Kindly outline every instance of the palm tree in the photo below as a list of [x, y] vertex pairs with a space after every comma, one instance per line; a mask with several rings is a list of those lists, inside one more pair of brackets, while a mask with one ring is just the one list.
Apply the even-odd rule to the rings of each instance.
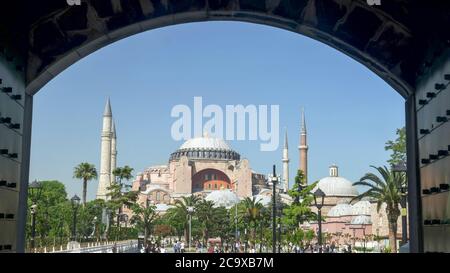
[[212, 201], [208, 201], [203, 199], [197, 203], [196, 206], [196, 214], [198, 219], [202, 226], [202, 231], [203, 241], [206, 245], [206, 241], [209, 237], [209, 234], [210, 228], [214, 223], [217, 220], [215, 219], [216, 213], [216, 209], [214, 208], [214, 204]]
[[[125, 167], [119, 167], [113, 170], [113, 174], [116, 179], [116, 176], [119, 180], [119, 185], [122, 185], [122, 180], [124, 179], [128, 181], [132, 178], [133, 178], [132, 172], [135, 170], [127, 165], [123, 166]], [[114, 180], [115, 182], [115, 179]]]
[[87, 182], [94, 179], [97, 179], [97, 171], [94, 165], [86, 162], [80, 164], [74, 168], [74, 173], [73, 177], [78, 179], [82, 179], [83, 181], [83, 192], [82, 199], [83, 205], [86, 204], [87, 188]]
[[144, 233], [144, 242], [145, 246], [147, 245], [148, 237], [151, 230], [158, 216], [158, 214], [156, 211], [156, 206], [152, 205], [145, 206], [136, 204], [135, 203], [132, 207], [133, 215], [130, 221], [137, 229], [143, 231]]
[[389, 240], [391, 247], [391, 251], [396, 254], [397, 250], [396, 240], [397, 228], [397, 222], [400, 215], [400, 204], [402, 196], [400, 190], [406, 183], [406, 177], [404, 173], [392, 171], [385, 166], [383, 167], [370, 166], [377, 170], [381, 177], [376, 175], [377, 174], [369, 173], [365, 174], [358, 182], [352, 184], [356, 185], [366, 186], [370, 189], [354, 198], [359, 200], [365, 197], [369, 197], [373, 199], [377, 202], [377, 211], [379, 212], [383, 204], [386, 204], [386, 212], [388, 220], [389, 232]]
[[189, 197], [183, 196], [182, 198], [175, 201], [175, 206], [176, 207], [169, 209], [174, 211], [173, 214], [180, 218], [185, 219], [184, 225], [184, 229], [185, 239], [187, 242], [189, 240], [188, 236], [188, 231], [189, 219], [190, 213], [188, 209], [189, 207], [193, 207], [195, 208], [200, 199], [197, 196], [193, 195], [187, 196]]
[[243, 210], [242, 208], [241, 213], [243, 220], [250, 224], [252, 226], [252, 230], [253, 244], [255, 244], [256, 240], [256, 232], [258, 225], [259, 220], [260, 222], [261, 216], [261, 212], [263, 208], [263, 205], [258, 201], [256, 201], [256, 197], [247, 197], [242, 201], [243, 205]]
[[[113, 170], [114, 179], [115, 183], [108, 188], [110, 192], [110, 197], [117, 202], [118, 209], [117, 220], [117, 227], [120, 228], [120, 217], [122, 213], [122, 209], [123, 205], [130, 205], [136, 199], [137, 193], [132, 192], [128, 192], [124, 194], [122, 192], [123, 187], [122, 180], [124, 179], [128, 181], [133, 177], [132, 172], [135, 170], [127, 165], [123, 167], [118, 167]], [[120, 180], [116, 182], [116, 176]], [[129, 185], [124, 185], [129, 188]]]

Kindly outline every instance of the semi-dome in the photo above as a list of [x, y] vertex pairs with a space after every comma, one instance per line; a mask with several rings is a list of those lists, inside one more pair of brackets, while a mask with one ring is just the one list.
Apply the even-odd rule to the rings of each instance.
[[352, 215], [352, 205], [344, 203], [342, 203], [334, 206], [330, 209], [327, 216], [330, 217], [335, 217], [348, 216]]
[[193, 159], [201, 159], [224, 160], [240, 160], [240, 155], [232, 149], [228, 143], [224, 140], [220, 138], [211, 137], [206, 134], [203, 136], [190, 139], [183, 143], [178, 150], [171, 154], [170, 160], [174, 160], [178, 159], [182, 156], [186, 156]]
[[258, 194], [259, 195], [254, 195], [255, 201], [255, 202], [259, 202], [260, 203], [264, 206], [270, 205], [268, 204], [271, 202], [272, 198], [271, 196]]
[[159, 212], [164, 212], [173, 207], [173, 206], [162, 203], [159, 203], [154, 206], [156, 206], [155, 210]]
[[358, 195], [358, 192], [355, 186], [350, 181], [345, 178], [338, 176], [338, 168], [335, 164], [330, 167], [330, 176], [320, 179], [318, 183], [313, 192], [318, 188], [319, 188], [324, 192], [326, 196], [353, 197]]
[[368, 215], [359, 215], [352, 217], [351, 224], [352, 225], [368, 225], [372, 224], [372, 221], [370, 216]]
[[221, 207], [230, 208], [236, 204], [240, 201], [238, 196], [232, 191], [227, 189], [228, 190], [217, 190], [213, 191], [206, 196], [205, 200], [213, 202], [215, 207]]
[[353, 211], [352, 214], [355, 215], [371, 215], [371, 204], [370, 202], [365, 200], [360, 200], [362, 201], [359, 201], [352, 206], [353, 207]]

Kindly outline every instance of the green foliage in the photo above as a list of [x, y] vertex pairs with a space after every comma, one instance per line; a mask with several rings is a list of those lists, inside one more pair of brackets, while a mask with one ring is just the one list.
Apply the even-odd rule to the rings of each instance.
[[138, 195], [138, 191], [130, 191], [131, 186], [123, 182], [123, 178], [127, 181], [133, 177], [132, 174], [133, 168], [126, 166], [117, 168], [113, 170], [113, 174], [119, 179], [114, 182], [107, 188], [108, 192], [107, 197], [108, 195], [109, 199], [106, 205], [111, 213], [111, 217], [116, 220], [116, 224], [119, 229], [120, 223], [120, 215], [122, 214], [122, 210], [124, 206], [130, 208], [136, 202]]
[[354, 183], [353, 185], [365, 186], [369, 189], [355, 198], [360, 200], [365, 197], [368, 197], [374, 200], [377, 204], [377, 210], [379, 211], [382, 205], [386, 203], [386, 212], [388, 219], [390, 243], [394, 242], [394, 246], [392, 250], [396, 253], [395, 235], [397, 232], [397, 221], [400, 214], [400, 204], [402, 196], [401, 190], [406, 184], [406, 175], [402, 172], [395, 172], [386, 167], [380, 167], [370, 166], [378, 172], [380, 176], [373, 173], [366, 173], [359, 181]]
[[397, 139], [395, 140], [390, 140], [386, 142], [385, 149], [387, 151], [391, 151], [390, 160], [389, 158], [388, 162], [390, 165], [394, 165], [398, 164], [402, 162], [406, 162], [406, 130], [405, 127], [396, 130]]
[[292, 189], [288, 191], [289, 196], [290, 196], [295, 200], [292, 204], [283, 209], [282, 223], [292, 228], [296, 228], [300, 224], [304, 223], [305, 221], [316, 220], [318, 215], [311, 211], [311, 205], [314, 201], [312, 191], [317, 184], [317, 182], [307, 185], [304, 184], [304, 176], [302, 171], [299, 169]]
[[[70, 200], [68, 200], [64, 184], [58, 181], [41, 181], [42, 188], [41, 197], [37, 200], [36, 219], [36, 247], [40, 247], [65, 244], [67, 243], [72, 235], [73, 219], [73, 209]], [[85, 206], [79, 206], [77, 212], [77, 235], [78, 240], [95, 240], [99, 239], [104, 226], [101, 222], [101, 211], [105, 206], [103, 200], [94, 200], [85, 204]], [[27, 242], [30, 242], [31, 234], [31, 213], [27, 219], [27, 227], [26, 232]], [[90, 236], [94, 228], [95, 224], [97, 233], [94, 236]], [[31, 207], [32, 203], [31, 199], [28, 199], [28, 206]], [[98, 221], [93, 221], [96, 216]]]
[[[113, 170], [113, 174], [119, 181], [117, 182], [121, 185], [122, 185], [122, 181], [124, 178], [127, 182], [128, 181], [133, 178], [132, 171], [133, 173], [134, 169], [127, 165], [123, 166], [125, 167], [117, 167], [117, 168]], [[128, 188], [132, 186], [129, 185], [126, 185], [124, 186]], [[114, 179], [115, 181], [117, 180], [115, 179]]]
[[86, 204], [87, 189], [87, 183], [88, 181], [97, 179], [97, 173], [96, 169], [94, 165], [86, 162], [82, 163], [81, 163], [77, 166], [74, 169], [73, 177], [78, 179], [82, 179], [83, 183], [83, 187], [82, 202], [84, 204]]
[[144, 206], [137, 204], [132, 204], [131, 208], [133, 212], [133, 215], [130, 221], [138, 231], [144, 234], [144, 242], [148, 242], [147, 241], [149, 234], [153, 228], [159, 213], [156, 212], [156, 206], [152, 205]]

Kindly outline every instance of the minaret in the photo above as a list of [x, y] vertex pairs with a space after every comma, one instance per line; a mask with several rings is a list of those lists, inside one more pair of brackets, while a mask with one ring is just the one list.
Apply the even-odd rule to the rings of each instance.
[[300, 137], [299, 154], [300, 156], [299, 169], [302, 170], [305, 178], [304, 184], [306, 185], [308, 181], [307, 176], [307, 154], [308, 150], [307, 141], [307, 134], [305, 116], [304, 109], [302, 109], [301, 126]]
[[117, 141], [116, 135], [115, 122], [116, 121], [112, 120], [111, 139], [111, 183], [114, 183], [115, 181], [115, 177], [113, 174], [113, 172], [116, 168], [117, 167], [116, 163], [117, 159], [117, 149], [116, 145]]
[[108, 99], [104, 110], [103, 119], [103, 125], [101, 137], [101, 153], [100, 172], [100, 176], [96, 199], [105, 199], [106, 201], [107, 197], [107, 189], [110, 185], [111, 179], [111, 141], [112, 135], [111, 131], [112, 127], [112, 113], [109, 99]]
[[283, 156], [282, 160], [283, 166], [283, 176], [284, 186], [284, 190], [285, 194], [288, 190], [289, 188], [289, 164], [288, 149], [288, 145], [287, 128], [285, 134], [285, 139], [283, 151]]

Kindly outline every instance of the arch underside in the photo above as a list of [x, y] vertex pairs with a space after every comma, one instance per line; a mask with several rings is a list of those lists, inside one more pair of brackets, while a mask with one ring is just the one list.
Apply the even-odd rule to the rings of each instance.
[[217, 169], [208, 168], [202, 170], [198, 172], [192, 176], [192, 192], [208, 191], [226, 189], [231, 189], [231, 181], [229, 177], [223, 172]]
[[[300, 0], [295, 1], [283, 0], [262, 1], [252, 0], [185, 0], [169, 1], [143, 0], [123, 1], [112, 0], [83, 2], [81, 6], [67, 6], [64, 2], [59, 8], [54, 7], [51, 14], [36, 18], [30, 29], [27, 75], [27, 94], [34, 94], [50, 80], [76, 61], [111, 43], [134, 34], [161, 27], [184, 23], [208, 21], [236, 21], [256, 23], [284, 29], [305, 35], [328, 45], [346, 54], [364, 65], [382, 78], [405, 98], [413, 92], [415, 64], [410, 59], [413, 53], [418, 55], [411, 31], [405, 19], [408, 14], [403, 14], [401, 10], [386, 11], [381, 8], [393, 8], [389, 3], [379, 7], [369, 6], [366, 1]], [[362, 29], [361, 24], [367, 26]]]

